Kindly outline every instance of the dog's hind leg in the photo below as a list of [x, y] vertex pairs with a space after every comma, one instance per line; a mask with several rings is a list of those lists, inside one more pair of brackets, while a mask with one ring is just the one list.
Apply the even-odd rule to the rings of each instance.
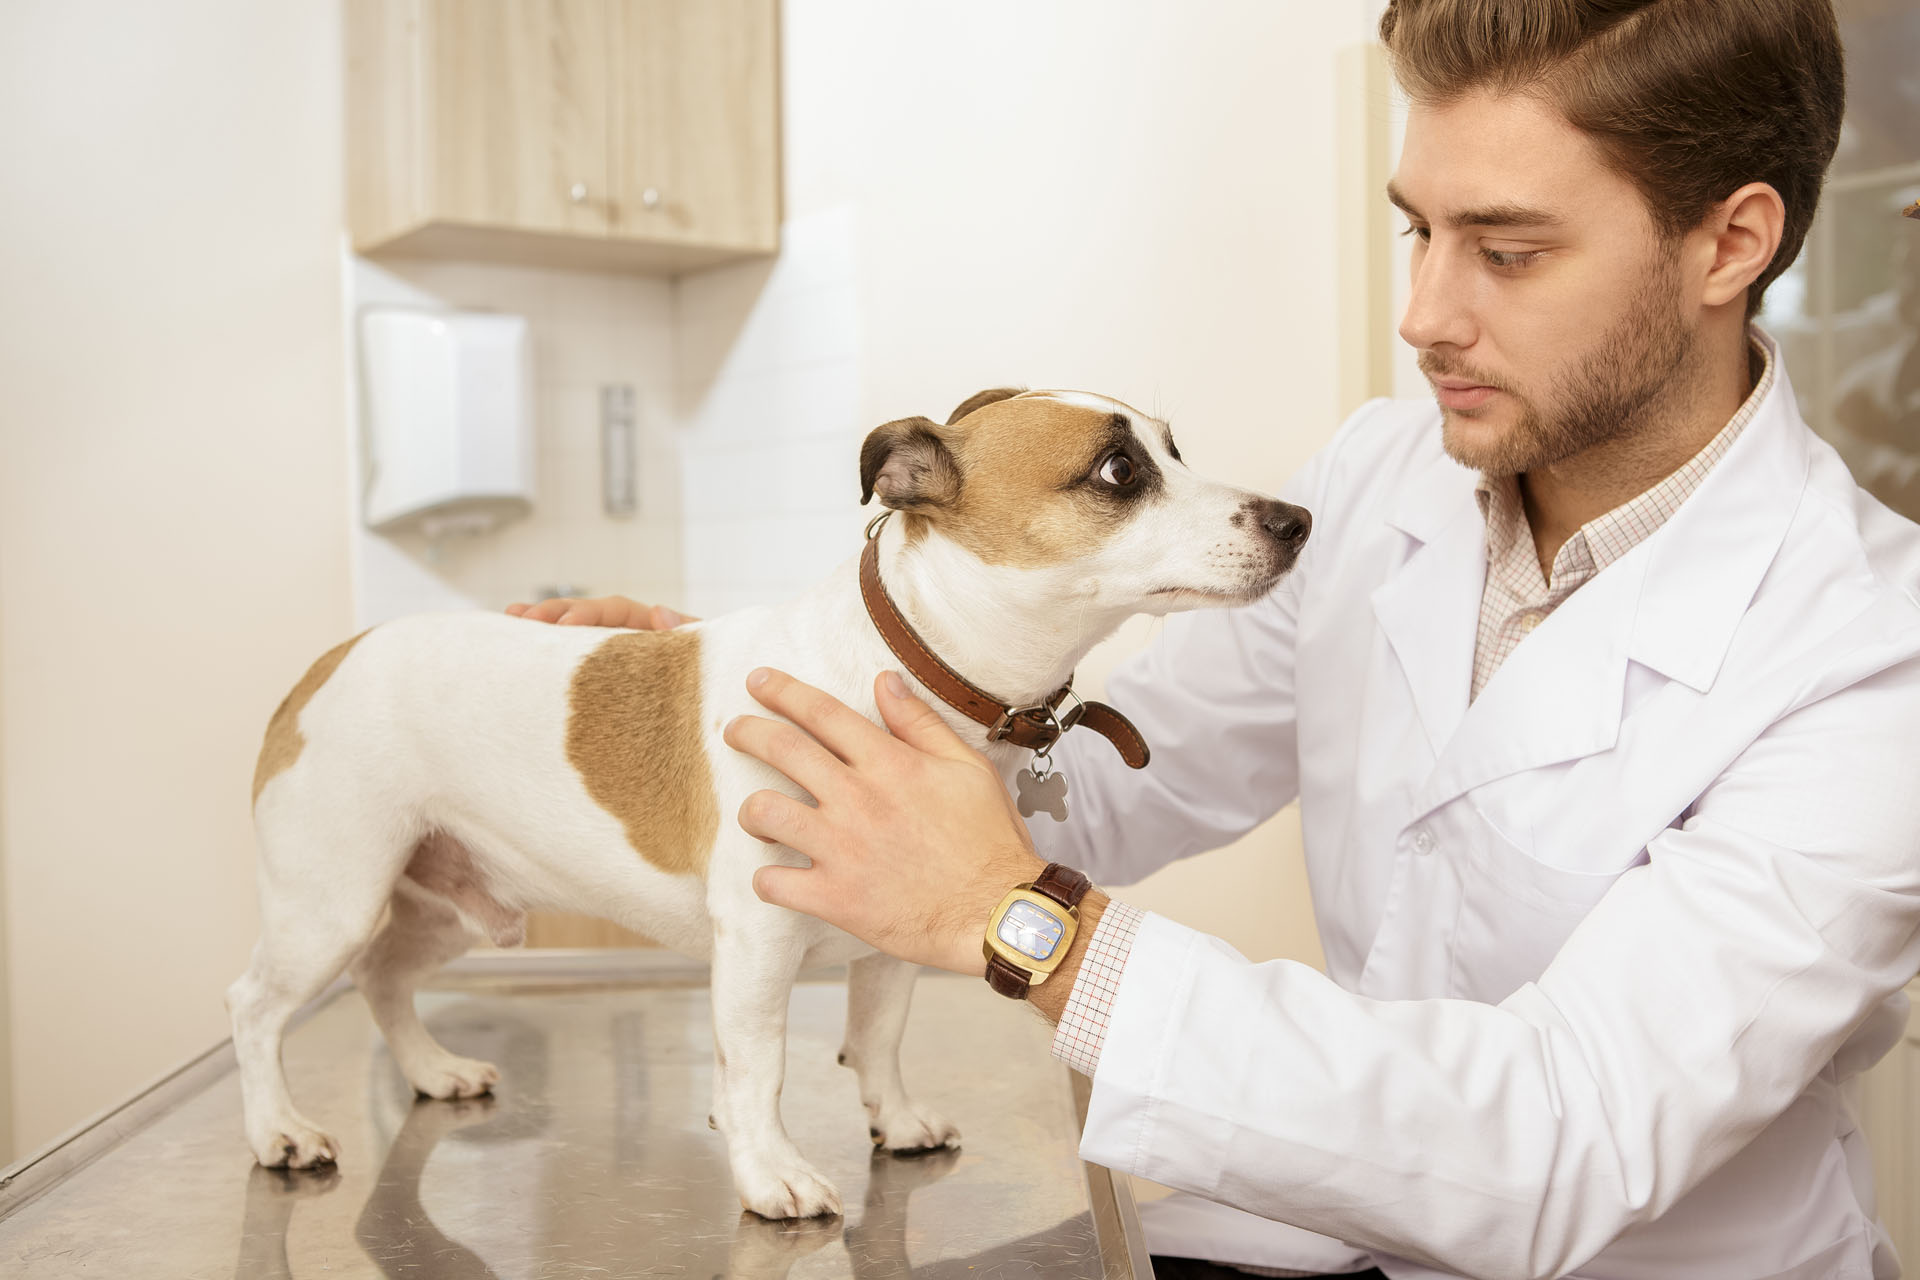
[[436, 1041], [422, 1022], [414, 1005], [414, 992], [419, 981], [464, 952], [478, 939], [451, 903], [421, 887], [411, 878], [403, 875], [394, 889], [386, 924], [350, 967], [351, 976], [363, 995], [398, 1067], [417, 1092], [430, 1098], [470, 1098], [489, 1092], [500, 1076], [490, 1063], [455, 1055]]
[[325, 813], [284, 796], [267, 798], [277, 807], [259, 821], [261, 934], [248, 969], [226, 992], [240, 1077], [249, 1146], [262, 1166], [304, 1168], [338, 1160], [337, 1143], [297, 1111], [290, 1096], [281, 1057], [282, 1038], [291, 1015], [341, 973], [373, 934], [414, 834], [386, 826], [373, 815], [342, 806]]
[[780, 1095], [784, 1079], [788, 1004], [802, 956], [773, 908], [757, 903], [753, 917], [729, 924], [724, 945], [714, 948], [711, 983], [717, 1056], [715, 1118], [726, 1137], [736, 1190], [744, 1208], [770, 1219], [803, 1218], [842, 1212], [840, 1194], [801, 1154], [785, 1130], [780, 1111]]
[[856, 958], [849, 963], [847, 1028], [839, 1061], [857, 1072], [861, 1099], [869, 1115], [869, 1134], [875, 1145], [897, 1152], [918, 1152], [959, 1145], [959, 1132], [952, 1123], [912, 1102], [904, 1089], [899, 1062], [899, 1050], [906, 1022], [917, 967], [882, 953]]

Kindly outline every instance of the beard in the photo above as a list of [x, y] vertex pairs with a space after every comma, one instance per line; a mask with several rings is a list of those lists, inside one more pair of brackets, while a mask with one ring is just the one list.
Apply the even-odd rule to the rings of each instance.
[[1620, 321], [1562, 371], [1552, 376], [1546, 396], [1536, 396], [1428, 351], [1419, 355], [1419, 367], [1426, 376], [1468, 378], [1512, 396], [1519, 412], [1510, 430], [1490, 442], [1470, 443], [1459, 428], [1460, 420], [1478, 418], [1485, 410], [1443, 410], [1443, 447], [1461, 465], [1492, 475], [1519, 474], [1564, 461], [1594, 447], [1647, 432], [1689, 396], [1699, 336], [1682, 314], [1677, 242], [1657, 252]]

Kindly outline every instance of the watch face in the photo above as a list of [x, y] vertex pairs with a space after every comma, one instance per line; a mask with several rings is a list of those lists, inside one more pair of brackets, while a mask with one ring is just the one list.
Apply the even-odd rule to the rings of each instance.
[[998, 939], [1017, 951], [1037, 961], [1043, 961], [1052, 956], [1063, 934], [1063, 921], [1029, 901], [1015, 901], [1003, 915], [996, 929]]

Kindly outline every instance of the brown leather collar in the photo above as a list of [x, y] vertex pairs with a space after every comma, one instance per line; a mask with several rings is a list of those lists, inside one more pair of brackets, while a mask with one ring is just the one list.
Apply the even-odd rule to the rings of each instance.
[[[1103, 703], [1082, 701], [1072, 690], [1072, 677], [1044, 701], [1016, 709], [973, 685], [932, 652], [898, 611], [880, 580], [877, 528], [871, 526], [860, 564], [860, 591], [870, 619], [890, 649], [912, 675], [948, 705], [989, 729], [989, 741], [1004, 741], [1045, 755], [1064, 732], [1082, 724], [1108, 738], [1131, 768], [1144, 768], [1151, 756], [1147, 745], [1130, 720]], [[1071, 696], [1075, 706], [1061, 714], [1058, 707]]]

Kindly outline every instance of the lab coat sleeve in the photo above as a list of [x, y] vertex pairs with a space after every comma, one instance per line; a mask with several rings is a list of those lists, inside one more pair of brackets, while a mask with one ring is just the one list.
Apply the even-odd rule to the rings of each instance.
[[[1082, 869], [1099, 884], [1132, 884], [1171, 861], [1229, 844], [1297, 798], [1298, 787], [1294, 685], [1294, 643], [1302, 593], [1318, 556], [1311, 536], [1293, 570], [1264, 599], [1239, 609], [1194, 611], [1170, 616], [1155, 641], [1121, 665], [1109, 679], [1104, 699], [1132, 720], [1150, 747], [1152, 759], [1146, 770], [1130, 770], [1106, 741], [1087, 731], [1064, 736], [1053, 757], [1068, 778], [1070, 818], [1061, 824], [1041, 814], [1028, 822], [1038, 850], [1050, 858]], [[1317, 514], [1324, 510], [1325, 490], [1343, 444], [1368, 417], [1392, 402], [1381, 400], [1362, 407], [1283, 489], [1280, 496]]]
[[1920, 800], [1912, 726], [1920, 722], [1920, 660], [1908, 659], [1777, 720], [1596, 904], [1540, 978], [1496, 1006], [1462, 1000], [1374, 1001], [1343, 990], [1317, 971], [1289, 961], [1252, 965], [1224, 944], [1151, 914], [1142, 925], [1121, 982], [1093, 1088], [1083, 1158], [1365, 1247], [1474, 1277], [1556, 1277], [1584, 1263], [1627, 1227], [1659, 1215], [1788, 1109], [1856, 1028], [1920, 969]]

